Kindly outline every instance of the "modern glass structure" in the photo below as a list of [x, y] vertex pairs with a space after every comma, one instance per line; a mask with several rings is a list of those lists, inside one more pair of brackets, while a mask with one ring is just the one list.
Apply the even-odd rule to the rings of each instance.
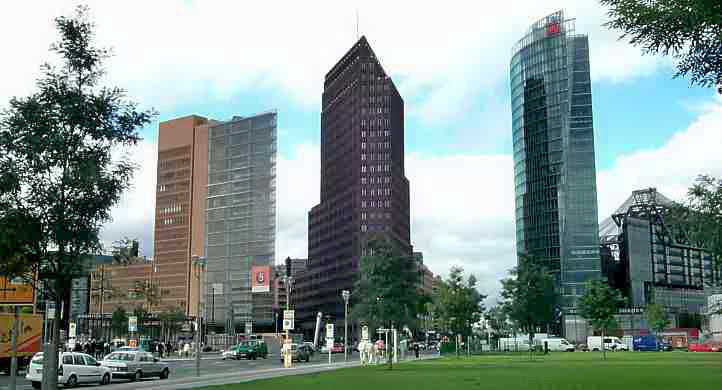
[[534, 23], [526, 34], [514, 47], [510, 68], [515, 186], [515, 200], [517, 251], [520, 256], [527, 256], [547, 267], [554, 275], [566, 306], [573, 306], [576, 298], [584, 293], [584, 284], [589, 280], [602, 277], [598, 242], [596, 181], [588, 38], [584, 35], [576, 35], [574, 19], [565, 19], [563, 12], [559, 11]]
[[271, 292], [253, 293], [251, 283], [251, 266], [273, 266], [275, 255], [276, 203], [276, 183], [277, 115], [274, 111], [249, 117], [235, 117], [229, 121], [212, 123], [209, 127], [208, 140], [208, 181], [205, 235], [207, 269], [205, 309], [206, 319], [211, 325], [223, 329], [228, 333], [242, 332], [247, 322], [252, 322], [254, 329], [273, 326], [273, 298]]

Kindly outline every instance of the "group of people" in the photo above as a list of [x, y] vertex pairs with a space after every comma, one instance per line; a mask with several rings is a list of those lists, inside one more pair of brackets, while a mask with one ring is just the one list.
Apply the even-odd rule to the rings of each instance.
[[91, 339], [87, 339], [80, 341], [76, 341], [72, 349], [70, 343], [65, 346], [65, 351], [82, 352], [95, 357], [97, 359], [101, 359], [112, 351], [112, 348], [110, 343], [106, 341]]

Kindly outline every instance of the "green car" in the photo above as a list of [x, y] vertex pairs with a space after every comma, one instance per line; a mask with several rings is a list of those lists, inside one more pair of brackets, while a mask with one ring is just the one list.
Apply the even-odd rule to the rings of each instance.
[[267, 358], [268, 354], [267, 346], [263, 340], [252, 340], [243, 342], [237, 346], [236, 350], [237, 358], [240, 359], [244, 358], [256, 360], [258, 357]]

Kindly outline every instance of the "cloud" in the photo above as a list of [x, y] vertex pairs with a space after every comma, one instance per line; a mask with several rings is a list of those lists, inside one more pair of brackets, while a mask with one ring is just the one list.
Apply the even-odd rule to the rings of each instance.
[[[416, 4], [375, 0], [359, 3], [330, 1], [298, 2], [173, 1], [168, 0], [110, 2], [90, 0], [92, 18], [97, 22], [97, 39], [100, 46], [112, 46], [115, 56], [106, 63], [110, 82], [127, 88], [132, 98], [164, 112], [194, 104], [198, 99], [220, 102], [246, 90], [280, 91], [302, 107], [319, 107], [324, 74], [356, 40], [356, 9], [360, 20], [360, 32], [368, 37], [386, 70], [393, 76], [406, 99], [416, 104], [409, 106], [409, 114], [427, 123], [441, 123], [473, 113], [478, 105], [507, 103], [508, 95], [486, 93], [491, 88], [507, 87], [511, 48], [534, 21], [559, 9], [566, 9], [568, 17], [577, 17], [577, 32], [590, 35], [593, 79], [619, 82], [652, 72], [666, 62], [656, 57], [643, 57], [640, 51], [617, 40], [618, 34], [600, 26], [606, 19], [604, 10], [596, 0], [562, 0], [552, 5], [531, 0], [514, 2], [468, 1]], [[26, 95], [31, 90], [41, 62], [49, 58], [48, 47], [57, 37], [51, 20], [58, 15], [69, 15], [78, 0], [44, 3], [42, 7], [30, 2], [2, 2], [0, 9], [5, 21], [0, 27], [0, 36], [11, 37], [24, 30], [23, 39], [6, 39], [0, 45], [3, 52], [13, 52], [13, 60], [0, 65], [4, 75], [13, 75], [4, 80], [0, 101], [3, 105], [11, 95]]]
[[599, 220], [607, 217], [628, 198], [633, 190], [656, 187], [659, 192], [672, 199], [679, 201], [684, 200], [687, 190], [699, 174], [708, 174], [722, 179], [722, 154], [719, 149], [722, 144], [722, 98], [717, 96], [707, 103], [699, 104], [700, 116], [686, 128], [676, 133], [662, 146], [655, 149], [639, 150], [634, 153], [618, 156], [611, 169], [598, 173]]

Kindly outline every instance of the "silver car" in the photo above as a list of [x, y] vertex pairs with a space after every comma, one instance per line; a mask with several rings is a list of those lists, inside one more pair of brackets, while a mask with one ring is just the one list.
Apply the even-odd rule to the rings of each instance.
[[152, 377], [158, 377], [166, 380], [169, 376], [169, 369], [167, 364], [154, 357], [151, 353], [140, 351], [118, 351], [110, 354], [101, 362], [102, 366], [107, 367], [110, 371], [113, 378], [123, 378], [138, 381], [143, 378]]

